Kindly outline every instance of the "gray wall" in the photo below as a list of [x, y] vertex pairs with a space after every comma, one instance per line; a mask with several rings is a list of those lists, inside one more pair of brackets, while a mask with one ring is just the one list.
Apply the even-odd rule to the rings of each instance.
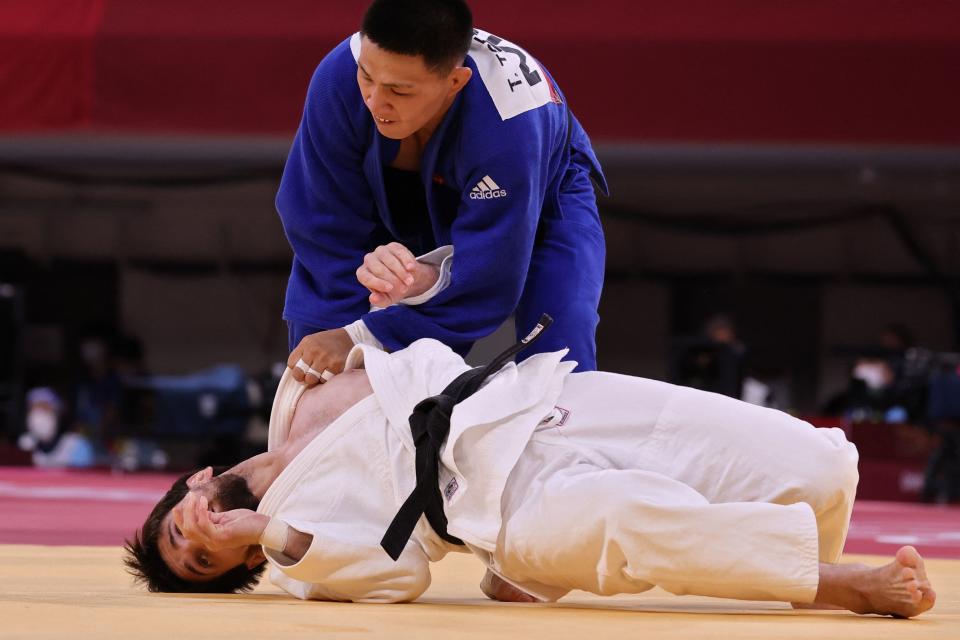
[[[612, 210], [603, 217], [608, 241], [608, 279], [601, 307], [598, 358], [603, 369], [660, 378], [665, 377], [671, 340], [678, 331], [688, 331], [715, 309], [734, 312], [746, 337], [793, 373], [798, 405], [809, 408], [843, 384], [847, 362], [830, 354], [832, 345], [868, 343], [885, 323], [900, 322], [911, 328], [920, 344], [937, 349], [954, 349], [953, 312], [943, 291], [932, 286], [927, 273], [884, 219], [872, 219], [789, 232], [723, 235], [681, 225], [655, 225], [642, 214], [653, 213], [686, 222], [694, 214], [723, 220], [744, 215], [762, 221], [807, 214], [811, 219], [836, 209], [878, 198], [903, 210], [913, 235], [947, 275], [960, 276], [960, 191], [955, 173], [901, 172], [897, 179], [840, 168], [730, 166], [726, 160], [705, 158], [701, 167], [674, 157], [623, 157], [610, 151], [604, 158], [614, 196], [602, 204]], [[65, 260], [114, 265], [118, 320], [123, 329], [144, 339], [149, 368], [160, 373], [182, 373], [225, 361], [238, 362], [253, 373], [286, 356], [286, 333], [280, 317], [290, 252], [273, 206], [277, 180], [269, 178], [243, 184], [169, 189], [71, 184], [0, 172], [0, 251], [19, 251], [41, 267]], [[148, 177], [166, 172], [201, 175], [233, 164], [179, 165], [168, 160], [168, 167], [136, 165], [137, 174]], [[125, 167], [100, 163], [90, 168], [75, 160], [66, 168], [92, 175], [114, 175]], [[55, 361], [57, 353], [41, 353], [57, 340], [43, 337], [50, 326], [32, 326], [38, 356]]]

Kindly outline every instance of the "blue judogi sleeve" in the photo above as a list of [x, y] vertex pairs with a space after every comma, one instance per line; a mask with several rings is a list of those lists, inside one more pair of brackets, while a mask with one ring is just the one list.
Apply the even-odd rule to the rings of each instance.
[[464, 189], [452, 228], [450, 241], [456, 251], [449, 287], [428, 302], [414, 307], [396, 305], [363, 316], [364, 323], [386, 348], [396, 351], [423, 337], [438, 339], [463, 355], [473, 342], [495, 331], [515, 309], [522, 293], [529, 267], [538, 224], [553, 162], [550, 153], [556, 133], [553, 126], [546, 127], [535, 114], [524, 114], [502, 124], [497, 132], [498, 141], [492, 153], [471, 164], [458, 179], [461, 184], [476, 185], [487, 177], [506, 192], [504, 196], [486, 199], [470, 199], [470, 188]]
[[369, 309], [368, 292], [357, 280], [356, 272], [371, 244], [379, 222], [369, 184], [364, 175], [365, 136], [358, 126], [361, 117], [369, 118], [361, 102], [354, 100], [342, 87], [356, 85], [356, 67], [346, 41], [331, 52], [316, 69], [309, 87], [303, 117], [290, 152], [276, 200], [276, 205], [288, 240], [295, 253], [286, 296], [284, 318], [320, 327], [337, 328], [354, 321]]

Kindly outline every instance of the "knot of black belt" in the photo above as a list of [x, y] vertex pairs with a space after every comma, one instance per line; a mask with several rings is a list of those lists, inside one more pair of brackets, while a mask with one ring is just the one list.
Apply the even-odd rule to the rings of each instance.
[[439, 485], [439, 459], [441, 447], [449, 432], [451, 416], [455, 405], [474, 394], [486, 379], [498, 371], [509, 359], [534, 342], [553, 321], [549, 315], [543, 314], [535, 328], [523, 339], [500, 354], [486, 366], [469, 370], [460, 375], [438, 395], [427, 398], [416, 405], [409, 421], [415, 447], [416, 486], [394, 517], [381, 541], [381, 545], [394, 561], [399, 558], [421, 515], [425, 515], [429, 524], [442, 539], [453, 544], [463, 545], [463, 541], [447, 533], [447, 520], [443, 507], [443, 500]]

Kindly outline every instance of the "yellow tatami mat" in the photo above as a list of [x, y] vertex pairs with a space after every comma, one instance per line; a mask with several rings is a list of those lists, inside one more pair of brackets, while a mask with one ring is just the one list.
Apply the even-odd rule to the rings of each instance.
[[[469, 638], [570, 640], [603, 640], [617, 638], [680, 638], [693, 640], [729, 638], [906, 639], [921, 638], [960, 639], [960, 560], [929, 560], [928, 570], [939, 596], [935, 609], [913, 620], [865, 617], [839, 611], [795, 611], [780, 603], [750, 603], [695, 597], [676, 597], [659, 590], [638, 596], [601, 598], [578, 592], [553, 605], [495, 603], [484, 598], [477, 587], [484, 569], [469, 556], [456, 554], [433, 566], [433, 585], [417, 603], [401, 605], [367, 605], [297, 601], [265, 581], [252, 595], [230, 596], [149, 594], [134, 586], [120, 564], [121, 551], [116, 547], [53, 547], [2, 545], [0, 549], [0, 636], [1, 640], [91, 638], [106, 640], [284, 638], [375, 638], [434, 640]], [[881, 564], [881, 557], [849, 556], [845, 560]]]

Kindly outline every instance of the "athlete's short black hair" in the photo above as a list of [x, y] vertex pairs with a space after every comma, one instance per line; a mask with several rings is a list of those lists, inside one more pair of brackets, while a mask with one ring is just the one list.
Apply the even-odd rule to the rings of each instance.
[[394, 53], [421, 56], [429, 69], [438, 72], [447, 72], [463, 60], [467, 53], [473, 34], [473, 24], [471, 11], [464, 0], [373, 0], [363, 18], [361, 33], [381, 48]]

